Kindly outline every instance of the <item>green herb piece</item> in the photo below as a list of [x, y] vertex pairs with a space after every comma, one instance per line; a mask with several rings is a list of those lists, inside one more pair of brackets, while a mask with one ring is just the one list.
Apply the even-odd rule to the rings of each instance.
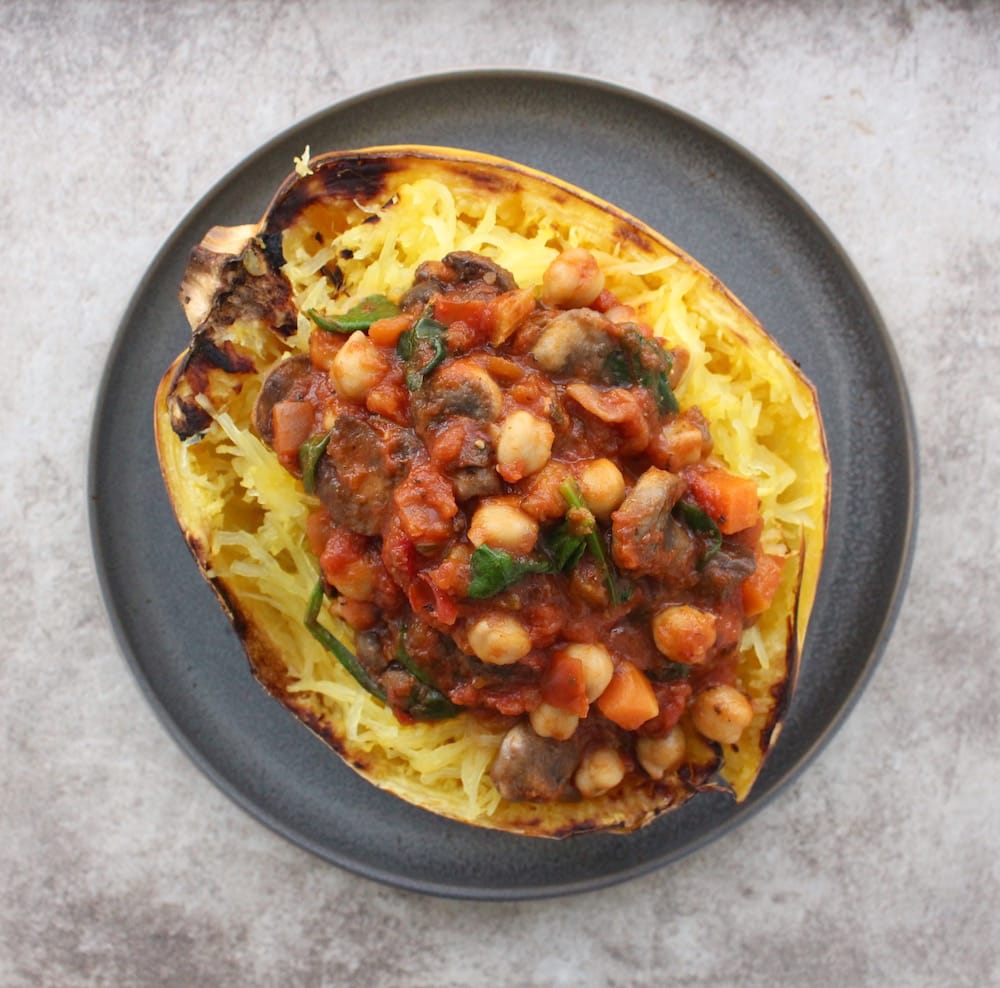
[[660, 414], [679, 411], [679, 406], [669, 382], [669, 374], [673, 361], [672, 355], [659, 344], [642, 336], [636, 329], [629, 329], [624, 335], [621, 346], [610, 353], [604, 360], [603, 375], [607, 382], [618, 385], [641, 385], [651, 391]]
[[[570, 508], [567, 518], [571, 531], [583, 536], [592, 555], [603, 573], [612, 604], [617, 605], [622, 602], [622, 596], [611, 565], [606, 556], [600, 534], [597, 529], [596, 523], [576, 483], [570, 480], [563, 483], [560, 487], [560, 491]], [[585, 512], [589, 517], [589, 526], [584, 519], [572, 517], [574, 512]]]
[[[418, 320], [413, 327], [402, 334], [397, 343], [397, 353], [408, 365], [406, 376], [407, 389], [415, 391], [421, 387], [425, 378], [440, 364], [447, 354], [444, 338], [446, 327], [435, 320], [425, 312]], [[429, 342], [432, 352], [432, 359], [422, 366], [414, 366], [421, 342]]]
[[691, 671], [691, 667], [683, 663], [669, 661], [665, 661], [663, 665], [657, 668], [652, 668], [646, 669], [646, 675], [652, 680], [658, 682], [671, 682], [687, 680], [690, 676]]
[[686, 525], [694, 531], [700, 532], [707, 536], [708, 548], [697, 564], [697, 569], [701, 570], [719, 550], [722, 544], [722, 533], [714, 521], [700, 508], [690, 502], [680, 501], [675, 507], [674, 511]]
[[325, 434], [312, 436], [299, 447], [298, 459], [302, 477], [303, 488], [306, 494], [315, 494], [315, 475], [320, 460], [328, 445], [332, 434], [332, 430]]
[[447, 697], [434, 688], [416, 680], [407, 701], [406, 712], [416, 720], [443, 720], [457, 716], [460, 711]]
[[550, 573], [563, 568], [560, 564], [554, 568], [553, 563], [547, 560], [527, 559], [516, 558], [504, 550], [492, 548], [484, 544], [478, 547], [473, 553], [470, 561], [472, 577], [467, 594], [470, 598], [482, 599], [491, 597], [518, 582], [525, 576], [531, 573]]
[[545, 540], [545, 549], [553, 560], [555, 571], [560, 572], [573, 568], [579, 561], [586, 549], [586, 541], [584, 535], [574, 534], [568, 521], [564, 521], [546, 535]]
[[324, 596], [323, 584], [321, 579], [316, 585], [309, 600], [304, 621], [306, 628], [319, 643], [336, 658], [348, 673], [368, 692], [383, 702], [386, 702], [386, 694], [352, 653], [326, 628], [319, 624], [318, 617]]
[[307, 314], [317, 327], [327, 332], [349, 334], [358, 331], [367, 331], [373, 322], [400, 314], [400, 309], [384, 295], [379, 294], [366, 297], [344, 314], [331, 318], [322, 317], [313, 309], [308, 309]]
[[416, 719], [429, 720], [446, 719], [457, 715], [460, 711], [443, 693], [439, 691], [430, 679], [409, 654], [405, 646], [405, 627], [402, 627], [398, 641], [395, 658], [414, 678], [415, 682], [408, 699], [406, 711]]

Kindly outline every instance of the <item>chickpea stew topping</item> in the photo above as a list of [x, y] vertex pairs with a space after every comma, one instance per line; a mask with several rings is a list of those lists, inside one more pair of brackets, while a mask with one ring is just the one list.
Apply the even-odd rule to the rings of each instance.
[[[776, 592], [782, 557], [762, 552], [756, 485], [714, 462], [709, 427], [697, 407], [680, 408], [675, 395], [688, 355], [656, 338], [629, 303], [606, 290], [604, 274], [589, 251], [572, 247], [555, 258], [538, 286], [518, 287], [511, 274], [484, 256], [456, 252], [415, 269], [413, 287], [397, 300], [372, 295], [334, 320], [309, 311], [313, 326], [308, 356], [279, 362], [264, 382], [254, 416], [255, 430], [316, 500], [307, 533], [323, 576], [309, 604], [306, 626], [366, 690], [387, 704], [401, 723], [452, 717], [461, 710], [506, 723], [509, 734], [493, 765], [492, 780], [505, 799], [554, 802], [602, 795], [636, 772], [655, 782], [678, 771], [684, 760], [684, 720], [709, 744], [736, 745], [755, 713], [738, 680], [739, 638]], [[356, 630], [356, 655], [323, 629], [316, 617], [324, 604]], [[755, 580], [763, 558], [768, 578]]]

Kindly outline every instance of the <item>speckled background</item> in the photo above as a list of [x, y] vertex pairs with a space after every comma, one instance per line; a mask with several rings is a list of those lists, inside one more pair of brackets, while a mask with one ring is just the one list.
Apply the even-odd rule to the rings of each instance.
[[[997, 659], [1000, 373], [1000, 9], [994, 4], [576, 3], [352, 3], [7, 4], [0, 6], [0, 83], [3, 342], [14, 394], [0, 406], [3, 593], [0, 597], [0, 981], [1, 985], [664, 985], [999, 985], [1000, 885]], [[778, 171], [820, 214], [857, 264], [883, 313], [910, 385], [921, 445], [921, 524], [909, 590], [882, 663], [844, 728], [805, 773], [741, 828], [666, 869], [598, 893], [533, 903], [479, 904], [433, 899], [380, 886], [331, 867], [268, 831], [215, 789], [170, 739], [145, 702], [116, 646], [98, 590], [88, 531], [85, 483], [91, 410], [116, 327], [141, 274], [189, 207], [242, 157], [293, 122], [349, 95], [422, 73], [475, 66], [543, 68], [598, 76], [672, 103], [726, 132]]]

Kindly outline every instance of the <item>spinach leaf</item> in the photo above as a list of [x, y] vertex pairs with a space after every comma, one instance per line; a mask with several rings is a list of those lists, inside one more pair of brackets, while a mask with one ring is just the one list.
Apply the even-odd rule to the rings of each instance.
[[460, 711], [445, 695], [436, 688], [430, 679], [409, 654], [405, 645], [405, 625], [400, 632], [395, 658], [413, 677], [415, 681], [407, 700], [406, 711], [417, 720], [431, 720], [446, 719], [457, 715]]
[[[411, 329], [401, 334], [397, 344], [397, 354], [408, 364], [406, 379], [407, 388], [411, 391], [416, 391], [421, 387], [425, 378], [440, 364], [447, 354], [444, 338], [446, 327], [435, 320], [425, 312]], [[432, 358], [421, 367], [415, 363], [421, 341], [429, 343], [432, 351]]]
[[655, 682], [674, 682], [687, 680], [691, 673], [691, 666], [682, 663], [666, 660], [662, 666], [645, 669], [648, 678]]
[[368, 692], [385, 703], [386, 694], [352, 653], [329, 631], [319, 623], [318, 617], [324, 596], [323, 582], [319, 579], [310, 597], [304, 620], [305, 627], [319, 643], [336, 658], [347, 672]]
[[657, 342], [647, 339], [635, 329], [628, 329], [623, 336], [621, 346], [609, 353], [603, 364], [603, 376], [607, 382], [616, 385], [640, 385], [650, 390], [661, 414], [679, 411], [679, 406], [669, 382], [669, 374], [673, 361], [672, 355]]
[[367, 331], [373, 322], [400, 314], [400, 309], [385, 296], [378, 294], [366, 297], [344, 314], [331, 318], [322, 317], [313, 309], [307, 310], [307, 314], [317, 327], [323, 331], [344, 334], [348, 334], [358, 331]]
[[[559, 488], [570, 509], [566, 519], [571, 531], [584, 539], [596, 563], [603, 573], [612, 604], [617, 605], [622, 602], [623, 596], [616, 579], [612, 565], [606, 557], [600, 533], [597, 528], [596, 521], [586, 504], [578, 487], [574, 481], [570, 480], [563, 483]], [[577, 555], [573, 564], [581, 558]]]
[[332, 430], [325, 434], [312, 436], [299, 447], [298, 459], [302, 477], [303, 488], [307, 494], [315, 494], [315, 478], [316, 470], [320, 460], [328, 445], [332, 434]]
[[483, 544], [474, 551], [470, 561], [472, 577], [467, 593], [468, 597], [478, 599], [489, 598], [518, 582], [529, 573], [549, 573], [557, 571], [550, 561], [527, 558], [523, 559], [515, 557], [503, 549], [496, 549]]
[[555, 571], [562, 572], [568, 569], [572, 569], [579, 561], [586, 549], [586, 539], [584, 535], [574, 534], [570, 523], [565, 520], [545, 536], [545, 549], [552, 559]]
[[722, 544], [722, 533], [716, 524], [702, 509], [687, 501], [680, 501], [675, 507], [674, 511], [686, 525], [694, 531], [701, 532], [707, 536], [708, 548], [697, 564], [697, 569], [701, 570], [719, 550]]

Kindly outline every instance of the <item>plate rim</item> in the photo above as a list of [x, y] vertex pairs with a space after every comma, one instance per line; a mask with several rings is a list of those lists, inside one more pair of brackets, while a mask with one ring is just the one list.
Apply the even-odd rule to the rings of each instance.
[[[913, 563], [919, 515], [919, 450], [914, 412], [899, 358], [883, 317], [867, 285], [840, 242], [810, 204], [785, 179], [755, 153], [711, 123], [668, 102], [598, 76], [521, 68], [477, 68], [418, 74], [350, 94], [294, 122], [239, 159], [186, 210], [147, 263], [112, 336], [91, 410], [87, 463], [88, 521], [93, 561], [105, 609], [121, 654], [144, 696], [168, 734], [213, 784], [250, 816], [295, 845], [348, 872], [401, 890], [450, 898], [486, 901], [525, 901], [595, 891], [645, 875], [691, 854], [747, 821], [789, 787], [832, 741], [862, 696], [882, 658], [902, 606]], [[126, 630], [111, 584], [110, 568], [99, 519], [100, 480], [97, 467], [101, 449], [100, 427], [109, 402], [111, 381], [137, 309], [165, 256], [177, 246], [180, 234], [194, 216], [228, 188], [237, 174], [268, 155], [298, 132], [366, 102], [424, 86], [471, 80], [501, 83], [532, 81], [596, 90], [670, 116], [741, 158], [789, 200], [836, 258], [859, 296], [883, 347], [899, 407], [902, 428], [901, 461], [905, 478], [905, 514], [900, 535], [901, 552], [888, 599], [871, 649], [845, 695], [814, 741], [796, 752], [796, 757], [766, 791], [751, 796], [732, 815], [679, 846], [612, 873], [563, 882], [525, 883], [514, 886], [435, 881], [410, 877], [357, 860], [308, 836], [259, 803], [220, 772], [172, 716], [146, 674]], [[619, 835], [589, 835], [603, 839], [626, 839]]]

